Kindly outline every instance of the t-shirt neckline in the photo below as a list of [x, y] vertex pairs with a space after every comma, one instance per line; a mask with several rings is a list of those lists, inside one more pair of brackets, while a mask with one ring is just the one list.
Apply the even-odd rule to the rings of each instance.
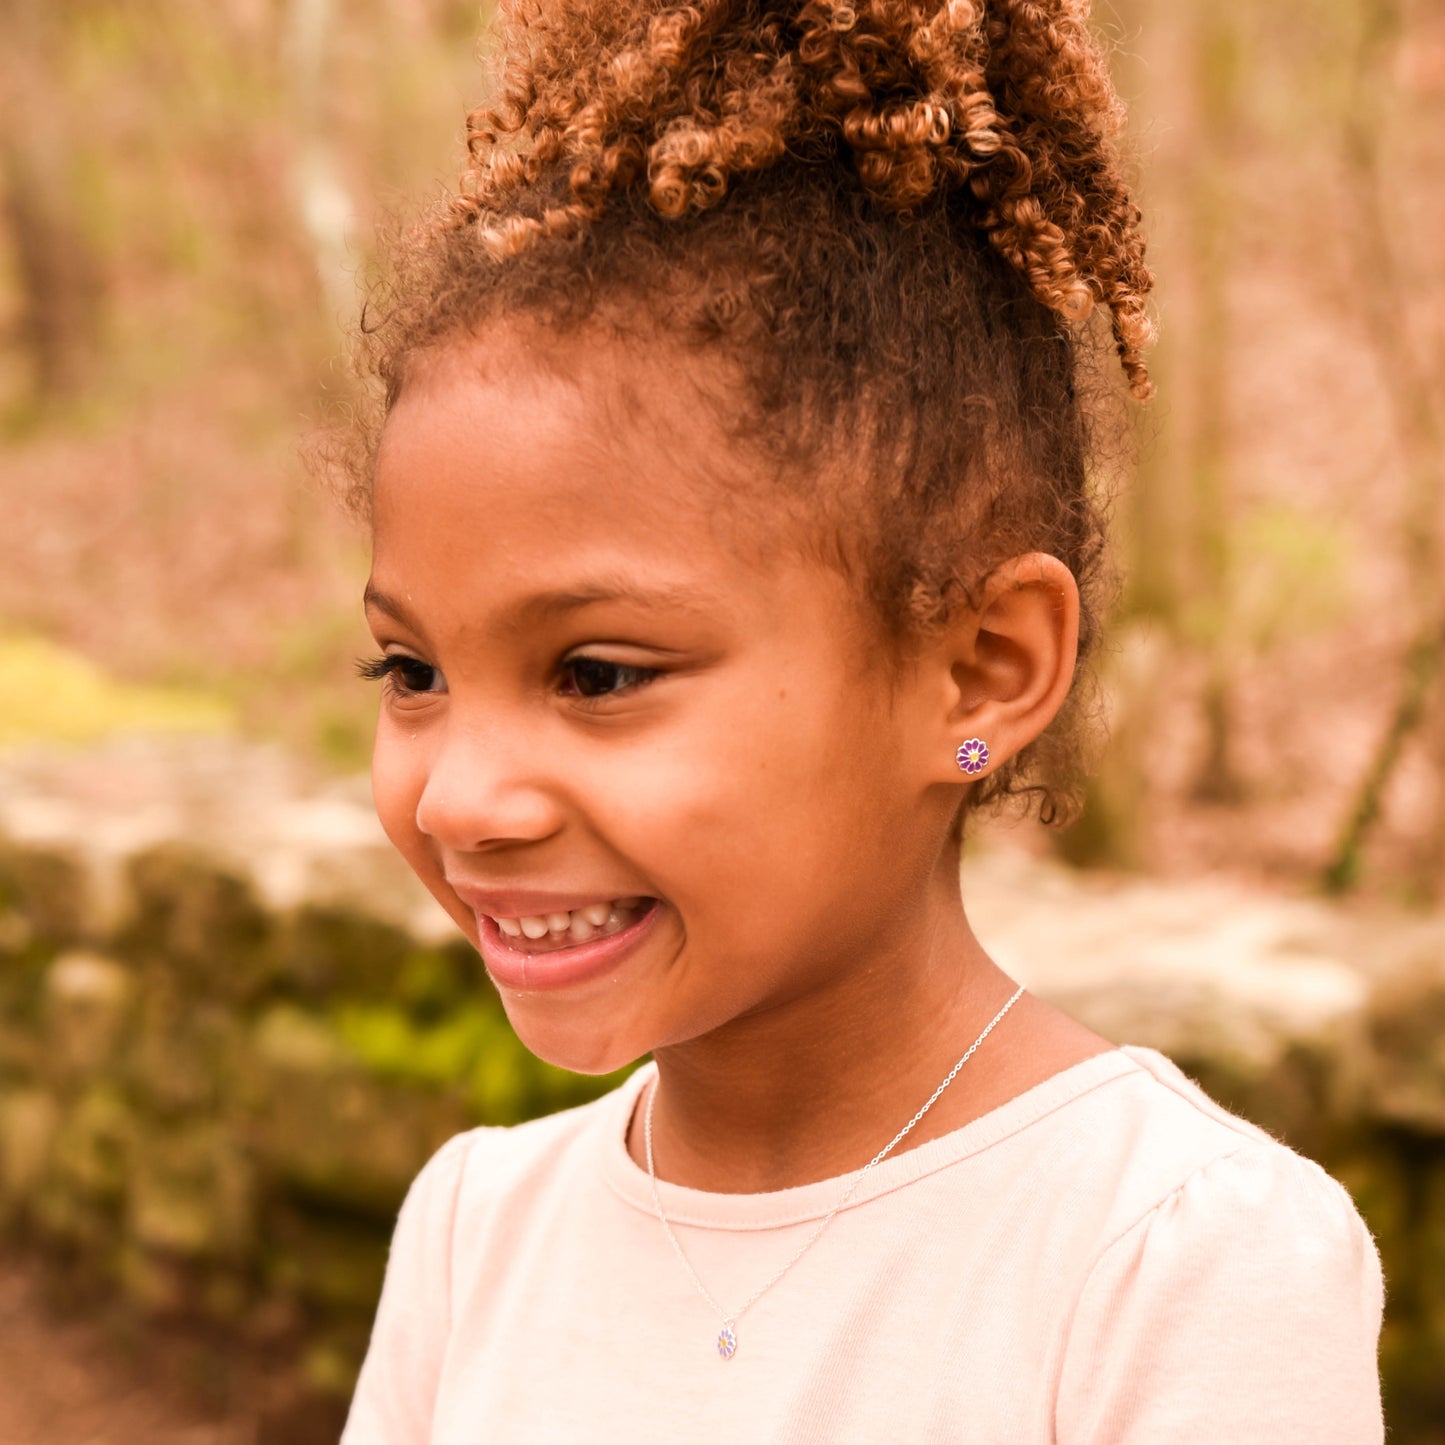
[[[1072, 1065], [961, 1127], [878, 1164], [844, 1207], [851, 1210], [977, 1153], [1026, 1128], [1083, 1095], [1114, 1080], [1140, 1071], [1145, 1067], [1122, 1048], [1113, 1048]], [[779, 1191], [751, 1194], [716, 1193], [658, 1181], [658, 1193], [670, 1222], [680, 1225], [732, 1231], [779, 1229], [823, 1218], [833, 1209], [852, 1177], [851, 1173]], [[626, 1130], [642, 1091], [657, 1077], [655, 1062], [640, 1067], [609, 1099], [605, 1117], [603, 1171], [607, 1184], [620, 1199], [646, 1213], [655, 1214], [648, 1173], [633, 1161], [626, 1147]]]

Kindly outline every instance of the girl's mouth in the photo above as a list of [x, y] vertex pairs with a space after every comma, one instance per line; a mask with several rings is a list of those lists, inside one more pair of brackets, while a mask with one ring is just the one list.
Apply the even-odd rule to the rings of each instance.
[[531, 990], [559, 988], [585, 981], [612, 970], [650, 931], [660, 910], [657, 898], [631, 897], [587, 905], [567, 912], [517, 918], [498, 918], [476, 912], [482, 955], [495, 982], [502, 987]]
[[635, 921], [639, 913], [655, 900], [639, 897], [629, 897], [590, 905], [568, 911], [517, 918], [496, 917], [491, 919], [512, 948], [519, 952], [536, 954], [554, 951], [594, 939], [613, 936]]

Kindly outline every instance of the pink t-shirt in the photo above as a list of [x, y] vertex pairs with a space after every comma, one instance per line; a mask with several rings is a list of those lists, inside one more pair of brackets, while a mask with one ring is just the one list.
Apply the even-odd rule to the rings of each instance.
[[[1157, 1052], [1127, 1047], [1081, 1062], [958, 1130], [881, 1163], [810, 1251], [736, 1323], [737, 1353], [725, 1362], [714, 1347], [721, 1325], [680, 1264], [653, 1210], [647, 1177], [625, 1151], [625, 1128], [651, 1065], [598, 1103], [511, 1129], [478, 1129], [450, 1140], [421, 1172], [400, 1212], [383, 1295], [342, 1445], [634, 1445], [638, 1442], [1043, 1445], [1369, 1445], [1384, 1438], [1375, 1358], [1384, 1293], [1375, 1245], [1344, 1190], [1316, 1166], [1217, 1106]], [[662, 1202], [699, 1275], [725, 1307], [735, 1308], [784, 1264], [839, 1199], [845, 1180], [756, 1195], [718, 1195], [662, 1184]]]

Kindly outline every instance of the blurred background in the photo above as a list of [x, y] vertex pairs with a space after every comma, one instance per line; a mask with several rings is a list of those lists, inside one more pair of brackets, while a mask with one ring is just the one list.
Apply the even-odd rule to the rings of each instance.
[[[0, 1439], [15, 1444], [334, 1440], [370, 1320], [391, 1220], [404, 1185], [436, 1142], [471, 1122], [512, 1122], [608, 1088], [540, 1066], [515, 1044], [477, 966], [392, 863], [370, 817], [364, 777], [375, 695], [354, 677], [367, 540], [298, 460], [302, 441], [353, 394], [345, 350], [378, 220], [431, 199], [460, 170], [462, 116], [480, 97], [479, 16], [471, 0], [8, 0], [0, 21], [0, 1215]], [[1116, 1038], [1164, 1046], [1226, 1101], [1325, 1162], [1353, 1191], [1382, 1244], [1391, 1290], [1384, 1359], [1393, 1440], [1445, 1442], [1445, 529], [1445, 9], [1435, 0], [1100, 0], [1095, 12], [1126, 96], [1158, 290], [1157, 401], [1145, 411], [1114, 511], [1124, 584], [1101, 677], [1111, 733], [1083, 822], [1065, 834], [991, 824], [973, 844], [964, 877], [985, 940], [1027, 981]]]

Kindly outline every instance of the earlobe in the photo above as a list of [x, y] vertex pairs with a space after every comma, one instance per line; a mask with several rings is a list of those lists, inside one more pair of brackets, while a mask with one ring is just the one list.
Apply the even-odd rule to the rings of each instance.
[[946, 716], [940, 719], [948, 743], [938, 754], [948, 756], [952, 768], [939, 767], [942, 776], [975, 778], [995, 769], [1038, 736], [1057, 713], [1072, 684], [1078, 642], [1079, 596], [1075, 578], [1064, 564], [1048, 554], [1032, 553], [1009, 560], [988, 576], [978, 608], [958, 617], [940, 640], [948, 654], [949, 677]]

